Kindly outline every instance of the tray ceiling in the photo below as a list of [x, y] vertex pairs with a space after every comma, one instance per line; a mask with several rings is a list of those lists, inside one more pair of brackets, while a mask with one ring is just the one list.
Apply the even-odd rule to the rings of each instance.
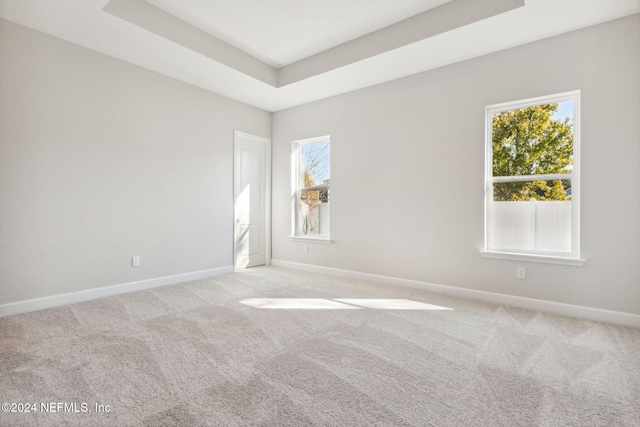
[[68, 0], [0, 0], [0, 17], [156, 72], [269, 111], [275, 111], [366, 87], [630, 15], [640, 12], [640, 0], [404, 0], [400, 2], [384, 0]]

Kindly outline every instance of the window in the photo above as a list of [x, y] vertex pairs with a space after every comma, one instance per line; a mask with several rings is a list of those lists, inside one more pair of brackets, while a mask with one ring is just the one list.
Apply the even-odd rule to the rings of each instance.
[[294, 239], [315, 241], [325, 243], [330, 243], [330, 136], [320, 137], [293, 142], [292, 152], [292, 189], [293, 193], [292, 222], [293, 230], [292, 235]]
[[579, 254], [579, 91], [487, 107], [485, 214], [485, 247], [484, 256], [581, 265]]

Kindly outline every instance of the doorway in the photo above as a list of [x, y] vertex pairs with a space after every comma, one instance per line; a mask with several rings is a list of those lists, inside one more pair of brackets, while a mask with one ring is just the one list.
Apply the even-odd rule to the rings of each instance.
[[271, 244], [270, 221], [271, 140], [235, 130], [234, 135], [234, 265], [236, 270], [270, 264], [270, 250]]

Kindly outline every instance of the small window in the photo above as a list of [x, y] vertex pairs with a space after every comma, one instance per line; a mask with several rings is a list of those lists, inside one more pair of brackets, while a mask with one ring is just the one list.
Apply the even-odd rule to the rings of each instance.
[[487, 124], [486, 197], [485, 251], [578, 259], [579, 254], [579, 91], [557, 95], [486, 107]]
[[315, 138], [293, 142], [292, 167], [292, 187], [293, 195], [292, 218], [293, 230], [292, 237], [301, 239], [325, 242], [330, 242], [330, 139], [328, 135], [323, 137]]

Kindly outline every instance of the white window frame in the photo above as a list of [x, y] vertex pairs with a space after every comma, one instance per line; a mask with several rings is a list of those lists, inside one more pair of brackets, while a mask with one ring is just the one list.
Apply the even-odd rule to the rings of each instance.
[[[298, 179], [300, 172], [300, 166], [299, 162], [300, 156], [300, 147], [304, 145], [320, 142], [328, 142], [331, 148], [331, 140], [329, 135], [294, 141], [292, 142], [291, 161], [291, 187], [292, 191], [291, 204], [291, 231], [290, 240], [312, 243], [332, 244], [330, 229], [329, 234], [307, 235], [300, 234], [300, 229], [299, 194], [301, 190], [298, 186]], [[330, 177], [331, 175], [331, 153], [329, 159]], [[331, 208], [329, 208], [329, 217], [331, 217]], [[331, 199], [329, 195], [329, 206], [331, 203]], [[332, 184], [329, 181], [329, 190]]]
[[[485, 223], [484, 248], [481, 252], [482, 257], [524, 261], [580, 266], [584, 264], [585, 260], [580, 258], [580, 91], [573, 91], [563, 93], [486, 106], [485, 113], [486, 120], [485, 147]], [[566, 253], [535, 251], [512, 250], [508, 248], [491, 247], [491, 233], [493, 198], [493, 183], [500, 182], [528, 181], [537, 178], [542, 180], [563, 179], [571, 179], [571, 199], [572, 203], [571, 220], [571, 251]], [[538, 105], [563, 102], [564, 101], [573, 101], [573, 167], [572, 172], [565, 174], [534, 175], [506, 177], [493, 177], [493, 146], [492, 141], [493, 117], [496, 113]]]

